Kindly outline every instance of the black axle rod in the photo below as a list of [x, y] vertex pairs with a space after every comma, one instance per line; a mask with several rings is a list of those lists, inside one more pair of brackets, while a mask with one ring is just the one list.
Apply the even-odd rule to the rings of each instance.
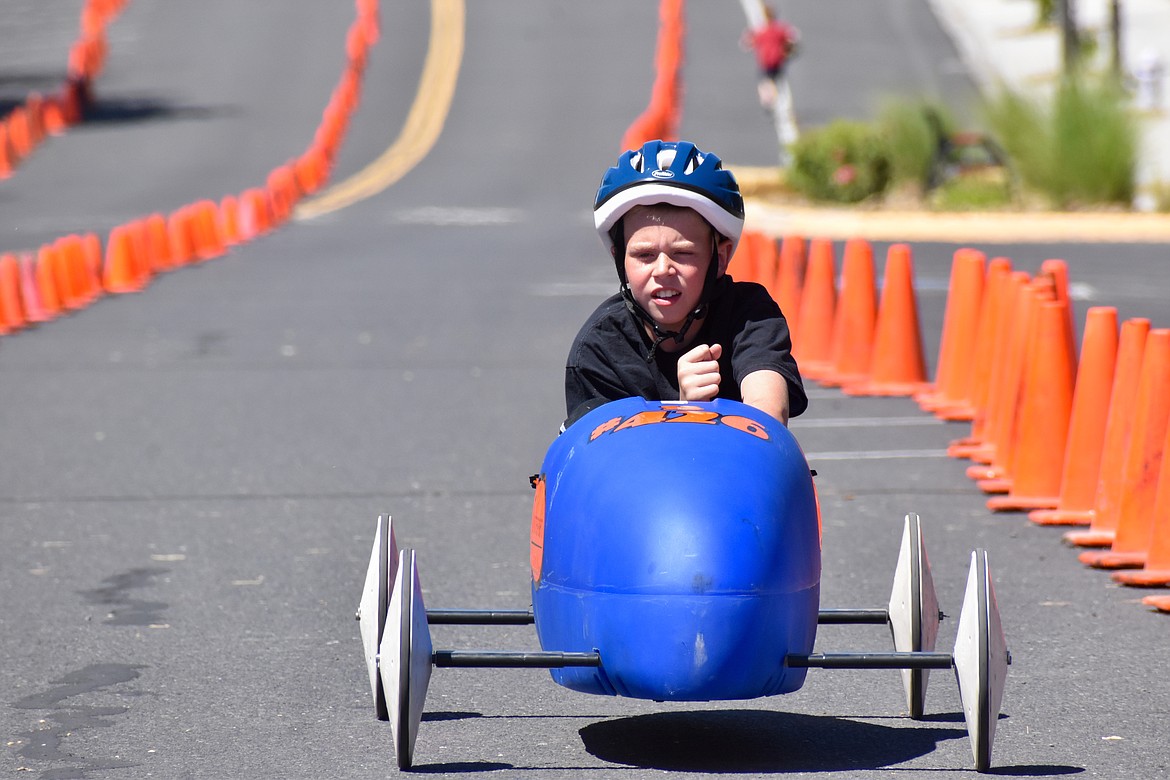
[[786, 666], [798, 668], [855, 669], [943, 669], [952, 668], [954, 664], [952, 655], [947, 653], [927, 652], [893, 652], [879, 653], [864, 652], [860, 653], [822, 653], [806, 655], [789, 654], [785, 657]]
[[[432, 609], [427, 611], [427, 622], [432, 625], [530, 625], [534, 623], [534, 616], [532, 610], [486, 610], [464, 609]], [[874, 624], [885, 625], [888, 621], [888, 609], [820, 609], [818, 616], [818, 624]]]
[[554, 668], [577, 667], [599, 667], [601, 663], [600, 654], [596, 652], [520, 652], [439, 650], [432, 653], [432, 662], [435, 667], [460, 668]]

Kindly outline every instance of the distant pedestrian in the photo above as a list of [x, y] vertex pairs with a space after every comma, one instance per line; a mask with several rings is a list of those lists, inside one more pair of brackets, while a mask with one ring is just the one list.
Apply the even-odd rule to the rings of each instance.
[[781, 164], [788, 165], [788, 148], [797, 140], [798, 132], [793, 114], [791, 93], [786, 76], [787, 65], [798, 49], [799, 41], [799, 32], [795, 27], [779, 18], [771, 6], [765, 5], [763, 9], [763, 20], [760, 25], [746, 30], [741, 41], [741, 46], [754, 52], [759, 73], [757, 88], [761, 107], [772, 114], [781, 150]]

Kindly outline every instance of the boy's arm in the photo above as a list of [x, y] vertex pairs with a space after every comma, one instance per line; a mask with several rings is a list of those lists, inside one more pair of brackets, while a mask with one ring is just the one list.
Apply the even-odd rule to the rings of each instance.
[[787, 426], [789, 415], [789, 394], [787, 381], [779, 372], [766, 369], [752, 371], [742, 379], [740, 386], [741, 395], [744, 402], [769, 414]]

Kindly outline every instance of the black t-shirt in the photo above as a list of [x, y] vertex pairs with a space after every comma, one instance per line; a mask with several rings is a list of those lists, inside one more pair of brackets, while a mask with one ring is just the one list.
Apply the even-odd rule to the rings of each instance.
[[[635, 396], [653, 400], [678, 400], [677, 360], [687, 350], [672, 352], [656, 349], [652, 360], [647, 361], [653, 342], [619, 293], [602, 302], [581, 328], [568, 355], [565, 384], [567, 414], [571, 417], [584, 404], [610, 401]], [[721, 381], [717, 397], [741, 401], [740, 381], [751, 372], [766, 369], [777, 371], [788, 381], [790, 416], [800, 415], [807, 407], [807, 399], [796, 362], [791, 355], [791, 341], [787, 321], [764, 287], [753, 282], [735, 282], [725, 275], [717, 281], [707, 315], [702, 321], [693, 344], [720, 344], [724, 347], [720, 362]]]

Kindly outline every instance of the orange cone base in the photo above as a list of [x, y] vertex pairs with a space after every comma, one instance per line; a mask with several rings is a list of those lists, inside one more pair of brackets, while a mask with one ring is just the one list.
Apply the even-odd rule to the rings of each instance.
[[948, 445], [947, 454], [949, 457], [962, 458], [970, 458], [972, 454], [981, 450], [986, 445], [983, 441], [969, 438], [955, 440]]
[[934, 415], [942, 420], [951, 421], [970, 421], [974, 419], [976, 415], [976, 411], [974, 407], [968, 404], [961, 404], [957, 405], [947, 406], [934, 410]]
[[1095, 531], [1090, 529], [1086, 531], [1069, 532], [1063, 535], [1064, 542], [1074, 546], [1089, 547], [1108, 547], [1112, 545], [1115, 537], [1115, 532], [1111, 531]]
[[927, 383], [923, 391], [915, 395], [914, 399], [924, 411], [932, 411], [937, 408], [947, 405], [948, 401], [943, 398], [942, 394], [933, 383]]
[[1087, 551], [1079, 554], [1078, 560], [1085, 565], [1101, 569], [1137, 569], [1144, 566], [1147, 556], [1145, 552], [1136, 552], [1130, 553], [1106, 551]]
[[1046, 509], [1054, 508], [1059, 502], [1059, 498], [1055, 496], [1042, 497], [1044, 496], [1029, 497], [1010, 494], [989, 499], [986, 503], [987, 507], [994, 511], [1020, 511]]
[[983, 464], [987, 466], [993, 462], [996, 454], [995, 446], [992, 444], [984, 444], [983, 446], [972, 450], [969, 455], [969, 459], [976, 463]]
[[855, 384], [850, 384], [842, 387], [844, 394], [851, 396], [911, 396], [923, 388], [925, 383], [913, 382], [908, 383], [867, 381]]
[[867, 377], [863, 374], [841, 374], [830, 371], [818, 378], [818, 383], [823, 387], [840, 387], [843, 389], [850, 385], [855, 385], [860, 383], [866, 381]]
[[1010, 493], [1014, 481], [1006, 477], [1000, 478], [991, 477], [993, 478], [981, 479], [977, 481], [977, 487], [985, 493], [996, 494], [1001, 494]]
[[1054, 526], [1077, 525], [1090, 525], [1096, 514], [1093, 510], [1040, 509], [1029, 513], [1029, 520], [1039, 525]]
[[1130, 586], [1143, 587], [1153, 587], [1170, 585], [1170, 569], [1135, 569], [1131, 570], [1114, 572], [1111, 576], [1114, 581]]
[[1170, 613], [1170, 595], [1153, 595], [1142, 598], [1142, 603], [1155, 608], [1162, 612]]
[[[965, 472], [967, 477], [974, 480], [983, 480], [1002, 479], [1007, 477], [1001, 469], [991, 465], [974, 465], [968, 467]], [[972, 460], [979, 460], [973, 456]]]

